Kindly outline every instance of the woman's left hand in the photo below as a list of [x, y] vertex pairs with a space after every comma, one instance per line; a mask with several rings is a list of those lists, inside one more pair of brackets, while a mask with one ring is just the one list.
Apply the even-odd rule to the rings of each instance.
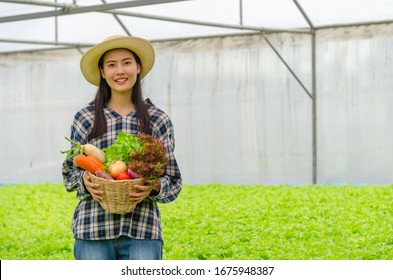
[[150, 193], [152, 190], [152, 186], [146, 185], [134, 185], [135, 191], [129, 193], [129, 197], [130, 201], [135, 203], [139, 203], [143, 200], [150, 195]]

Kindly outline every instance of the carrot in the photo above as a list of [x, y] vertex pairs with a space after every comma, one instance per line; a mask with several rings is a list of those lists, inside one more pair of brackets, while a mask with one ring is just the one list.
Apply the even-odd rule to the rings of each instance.
[[97, 166], [100, 167], [101, 170], [105, 169], [104, 168], [104, 164], [96, 157], [92, 155], [87, 155], [87, 158], [91, 161], [95, 163], [96, 163]]
[[92, 173], [94, 174], [98, 171], [103, 169], [95, 163], [97, 162], [91, 160], [91, 158], [88, 158], [86, 155], [82, 154], [78, 154], [74, 159], [75, 164], [79, 167]]

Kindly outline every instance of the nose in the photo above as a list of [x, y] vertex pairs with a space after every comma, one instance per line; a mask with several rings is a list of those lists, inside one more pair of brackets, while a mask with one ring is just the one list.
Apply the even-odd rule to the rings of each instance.
[[125, 72], [124, 69], [123, 65], [119, 64], [116, 70], [117, 75], [118, 74], [121, 74]]

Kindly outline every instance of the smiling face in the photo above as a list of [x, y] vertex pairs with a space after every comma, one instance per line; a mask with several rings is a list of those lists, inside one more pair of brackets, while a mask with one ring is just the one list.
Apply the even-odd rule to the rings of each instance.
[[112, 90], [112, 94], [120, 93], [119, 94], [131, 93], [133, 87], [136, 81], [137, 76], [140, 72], [140, 66], [137, 62], [134, 55], [130, 50], [124, 49], [114, 49], [109, 51], [104, 55], [103, 60], [103, 65], [101, 71], [102, 76], [105, 79]]

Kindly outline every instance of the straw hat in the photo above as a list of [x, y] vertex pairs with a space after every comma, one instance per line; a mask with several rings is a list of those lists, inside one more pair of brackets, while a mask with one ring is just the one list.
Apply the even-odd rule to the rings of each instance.
[[80, 67], [83, 75], [87, 81], [94, 85], [99, 86], [101, 74], [98, 65], [99, 60], [104, 53], [112, 49], [125, 48], [130, 50], [137, 54], [141, 61], [142, 67], [142, 71], [140, 74], [141, 79], [147, 75], [152, 68], [155, 60], [155, 53], [153, 48], [150, 42], [144, 39], [137, 37], [131, 36], [115, 35], [117, 36], [112, 36], [106, 39], [102, 42], [90, 48], [82, 57], [80, 61]]

